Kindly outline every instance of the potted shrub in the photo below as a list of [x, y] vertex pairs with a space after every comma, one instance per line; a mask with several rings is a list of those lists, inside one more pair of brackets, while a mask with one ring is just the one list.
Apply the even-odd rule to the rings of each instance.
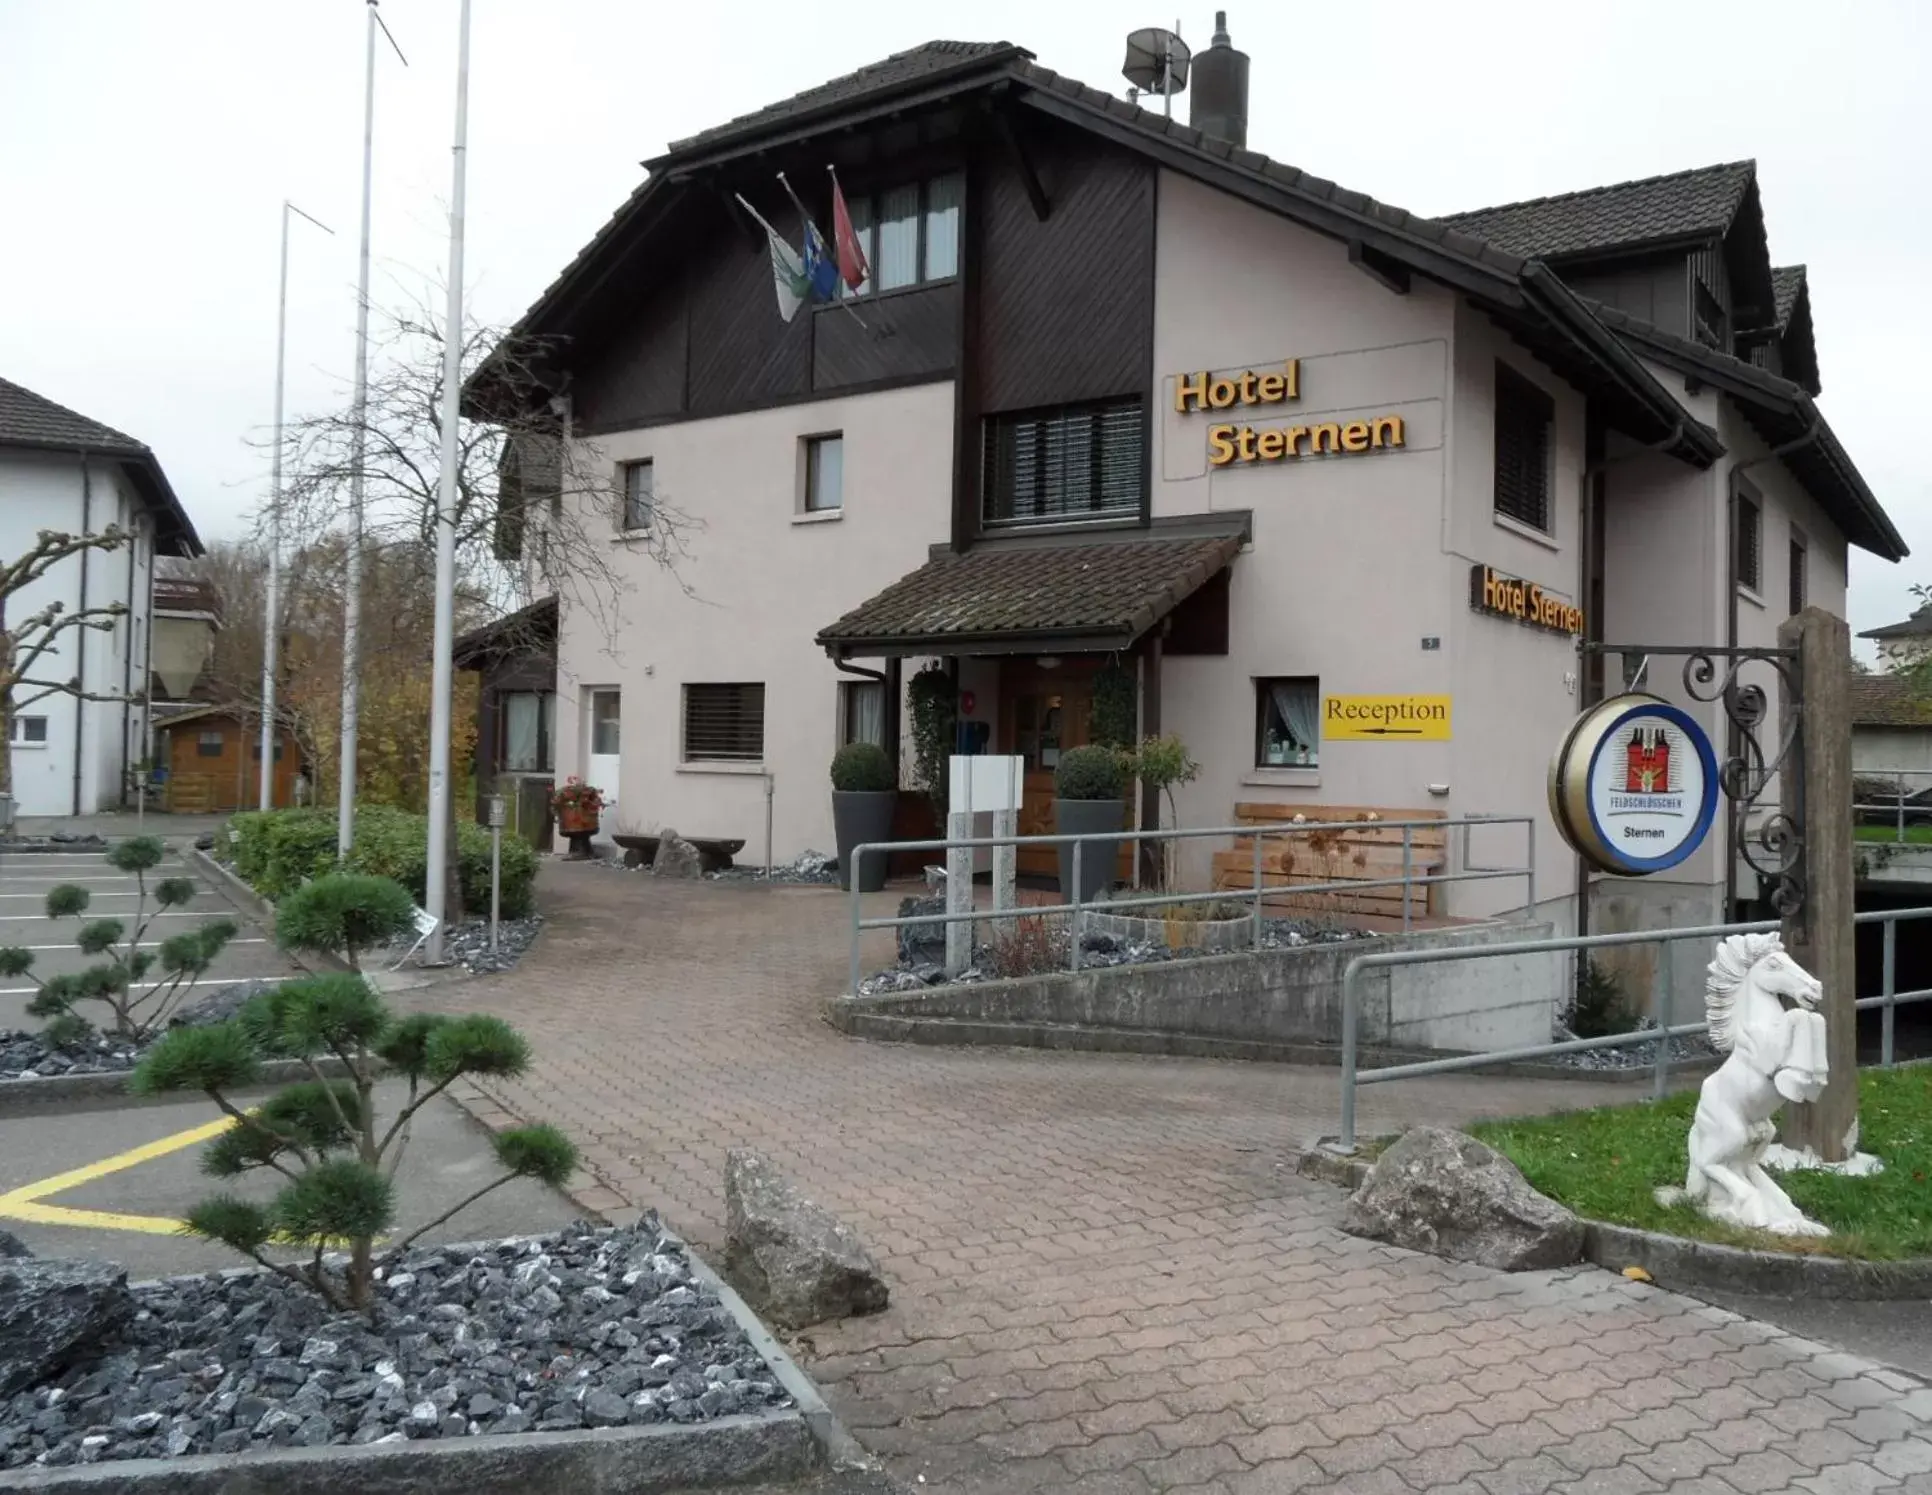
[[[1124, 786], [1125, 768], [1121, 753], [1114, 748], [1096, 745], [1071, 748], [1062, 753], [1055, 771], [1057, 833], [1061, 834], [1119, 833], [1125, 818]], [[1079, 901], [1086, 902], [1112, 883], [1119, 845], [1118, 836], [1082, 844]], [[1073, 846], [1066, 842], [1058, 847], [1061, 893], [1069, 902], [1073, 897]]]
[[603, 806], [602, 791], [573, 776], [552, 793], [552, 808], [557, 818], [559, 832], [567, 836], [590, 835], [597, 831]]
[[[840, 748], [832, 759], [831, 772], [834, 824], [841, 886], [849, 890], [852, 885], [852, 854], [857, 846], [890, 841], [897, 798], [897, 776], [890, 758], [878, 744], [857, 741]], [[884, 888], [889, 866], [889, 854], [869, 855], [860, 871], [860, 891], [874, 892]]]

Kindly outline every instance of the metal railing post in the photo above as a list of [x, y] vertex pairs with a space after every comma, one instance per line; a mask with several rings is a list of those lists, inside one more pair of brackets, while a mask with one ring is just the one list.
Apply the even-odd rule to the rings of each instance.
[[1084, 932], [1082, 900], [1082, 853], [1084, 842], [1076, 837], [1073, 841], [1071, 863], [1073, 887], [1071, 891], [1072, 912], [1070, 917], [1071, 947], [1071, 970], [1076, 972], [1081, 969], [1082, 947]]
[[1653, 1093], [1655, 1098], [1661, 1100], [1667, 1094], [1669, 1078], [1669, 1031], [1672, 1026], [1674, 1002], [1674, 965], [1672, 945], [1665, 943], [1660, 949], [1662, 958], [1658, 1021], [1660, 1030], [1655, 1052]]
[[1355, 1144], [1355, 1117], [1358, 1008], [1362, 968], [1361, 959], [1357, 957], [1345, 970], [1343, 993], [1343, 1016], [1341, 1056], [1341, 1119], [1338, 1145], [1343, 1152], [1353, 1152]]
[[848, 871], [850, 886], [849, 906], [851, 923], [850, 956], [850, 994], [855, 997], [859, 994], [861, 978], [861, 913], [860, 896], [861, 880], [859, 870], [866, 847], [862, 846], [854, 849], [853, 866]]
[[1412, 931], [1412, 829], [1406, 822], [1402, 829], [1402, 899], [1403, 931], [1406, 935]]
[[1252, 936], [1254, 950], [1257, 954], [1261, 951], [1263, 943], [1263, 829], [1257, 825], [1253, 839], [1253, 895], [1254, 899]]
[[1884, 1001], [1881, 1020], [1882, 1029], [1881, 1064], [1887, 1069], [1894, 1065], [1894, 1042], [1896, 1002], [1896, 940], [1898, 921], [1894, 918], [1885, 920], [1883, 927], [1882, 994]]
[[1536, 821], [1533, 815], [1526, 820], [1526, 847], [1527, 921], [1534, 922], [1537, 916], [1536, 857]]
[[1896, 800], [1896, 838], [1900, 843], [1906, 840], [1905, 814], [1905, 776], [1901, 771], [1895, 778]]

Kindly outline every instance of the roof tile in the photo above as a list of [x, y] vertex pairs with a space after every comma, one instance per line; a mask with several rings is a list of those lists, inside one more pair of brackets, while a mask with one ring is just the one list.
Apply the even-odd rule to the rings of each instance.
[[0, 377], [0, 445], [84, 447], [97, 452], [149, 453], [144, 443]]
[[1776, 324], [1780, 331], [1786, 327], [1795, 308], [1798, 298], [1807, 288], [1806, 269], [1804, 265], [1774, 267], [1772, 271]]
[[1912, 726], [1932, 728], [1932, 700], [1918, 690], [1910, 677], [1898, 674], [1854, 674], [1850, 680], [1849, 701], [1852, 724], [1856, 726]]
[[1527, 201], [1444, 215], [1441, 220], [1522, 257], [1557, 258], [1703, 233], [1722, 233], [1728, 228], [1755, 174], [1755, 162], [1745, 160]]

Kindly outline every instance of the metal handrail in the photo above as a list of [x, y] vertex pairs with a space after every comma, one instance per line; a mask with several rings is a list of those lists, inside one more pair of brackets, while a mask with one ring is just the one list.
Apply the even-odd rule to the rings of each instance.
[[[1214, 902], [1252, 902], [1252, 949], [1261, 950], [1264, 936], [1264, 895], [1287, 892], [1297, 899], [1323, 893], [1402, 887], [1404, 932], [1411, 926], [1410, 889], [1442, 883], [1522, 877], [1526, 882], [1526, 917], [1533, 918], [1536, 905], [1535, 819], [1529, 816], [1484, 816], [1471, 818], [1319, 822], [1162, 829], [1129, 829], [1084, 833], [1014, 835], [865, 843], [853, 848], [850, 870], [850, 992], [857, 995], [861, 981], [861, 935], [867, 930], [1069, 914], [1071, 926], [1070, 969], [1079, 971], [1085, 913]], [[867, 855], [912, 851], [977, 850], [981, 848], [1072, 845], [1073, 903], [1030, 905], [897, 917], [862, 917], [860, 870]], [[1179, 840], [1253, 836], [1252, 888], [1244, 899], [1237, 890], [1159, 894], [1097, 902], [1080, 899], [1082, 851], [1088, 842], [1174, 842]], [[1363, 830], [1402, 831], [1403, 874], [1396, 878], [1348, 879], [1313, 885], [1267, 888], [1263, 882], [1263, 841], [1266, 837]], [[1415, 831], [1521, 824], [1526, 830], [1526, 863], [1517, 867], [1416, 874], [1413, 867]]]
[[[1895, 813], [1895, 840], [1902, 843], [1907, 841], [1907, 798], [1905, 782], [1908, 778], [1932, 780], [1932, 769], [1880, 768], [1853, 771], [1853, 781], [1891, 779], [1898, 789], [1894, 797], [1874, 802], [1859, 802], [1855, 797], [1851, 808], [1855, 816], [1860, 811]], [[1913, 813], [1932, 815], [1932, 804], [1912, 806]]]
[[[1342, 1085], [1339, 1151], [1354, 1150], [1356, 1090], [1361, 1085], [1490, 1067], [1497, 1064], [1570, 1053], [1655, 1043], [1654, 1093], [1661, 1097], [1668, 1087], [1670, 1040], [1707, 1032], [1708, 1022], [1672, 1024], [1670, 962], [1662, 962], [1661, 1008], [1658, 1028], [1633, 1032], [1358, 1069], [1359, 1013], [1363, 973], [1368, 970], [1467, 960], [1722, 938], [1733, 934], [1770, 932], [1782, 927], [1776, 920], [1557, 938], [1492, 946], [1374, 953], [1353, 958], [1345, 970], [1343, 984]], [[1883, 1009], [1881, 1065], [1888, 1068], [1894, 1064], [1894, 1012], [1899, 1005], [1932, 999], [1932, 989], [1895, 992], [1897, 924], [1908, 919], [1932, 918], [1932, 907], [1870, 911], [1854, 915], [1854, 924], [1884, 924], [1882, 993], [1854, 1001], [1855, 1010]]]

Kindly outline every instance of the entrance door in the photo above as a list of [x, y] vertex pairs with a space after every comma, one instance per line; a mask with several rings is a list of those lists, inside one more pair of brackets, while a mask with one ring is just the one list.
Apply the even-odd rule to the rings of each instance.
[[[1024, 776], [1022, 805], [1018, 818], [1018, 832], [1023, 835], [1045, 835], [1055, 833], [1054, 776], [1062, 752], [1090, 741], [1093, 666], [1079, 663], [1060, 664], [1048, 670], [1029, 658], [1008, 660], [1002, 664], [1002, 700], [1000, 718], [1003, 752], [1023, 758]], [[1021, 876], [1058, 877], [1058, 848], [1050, 846], [1020, 847], [1016, 863]]]
[[607, 835], [620, 828], [616, 812], [620, 771], [621, 699], [618, 689], [597, 689], [590, 692], [588, 745], [585, 780], [602, 791], [604, 800], [603, 833]]

